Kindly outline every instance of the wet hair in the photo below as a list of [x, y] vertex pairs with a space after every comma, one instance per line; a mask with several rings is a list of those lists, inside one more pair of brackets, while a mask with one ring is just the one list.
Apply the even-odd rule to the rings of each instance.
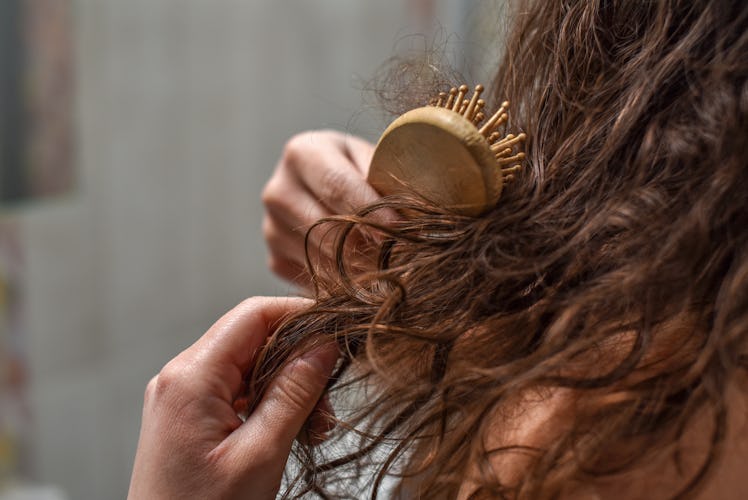
[[[381, 495], [387, 474], [396, 478], [394, 496], [453, 497], [469, 482], [471, 498], [555, 498], [579, 485], [631, 471], [664, 457], [677, 466], [679, 482], [664, 494], [674, 498], [697, 494], [724, 450], [729, 402], [725, 395], [729, 383], [747, 365], [748, 298], [748, 3], [737, 0], [584, 1], [522, 2], [513, 13], [501, 67], [491, 88], [496, 98], [512, 101], [511, 127], [527, 132], [527, 168], [492, 210], [477, 218], [459, 217], [415, 197], [388, 198], [353, 215], [323, 220], [312, 231], [322, 231], [336, 245], [335, 265], [327, 270], [309, 261], [317, 291], [314, 306], [285, 320], [262, 352], [249, 381], [254, 394], [260, 394], [270, 378], [297, 352], [334, 339], [343, 354], [328, 391], [341, 421], [326, 445], [295, 447], [287, 496], [356, 497], [363, 491]], [[548, 420], [540, 439], [510, 433], [538, 401], [558, 410], [560, 418]], [[696, 453], [682, 445], [697, 419], [704, 446]], [[408, 215], [385, 224], [376, 214], [382, 208], [396, 209]], [[358, 255], [362, 233], [368, 233], [376, 251]], [[521, 474], [504, 473], [502, 466], [521, 462]]]

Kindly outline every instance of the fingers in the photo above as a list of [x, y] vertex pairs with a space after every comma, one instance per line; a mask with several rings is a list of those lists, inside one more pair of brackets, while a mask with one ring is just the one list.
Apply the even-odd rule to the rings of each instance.
[[227, 313], [217, 322], [193, 345], [175, 359], [183, 366], [191, 367], [191, 376], [198, 380], [213, 384], [212, 391], [231, 403], [241, 388], [243, 376], [250, 367], [258, 348], [264, 344], [268, 335], [273, 329], [275, 324], [284, 316], [308, 306], [310, 300], [299, 298], [279, 298], [255, 297], [246, 300]]
[[304, 233], [313, 223], [322, 218], [333, 215], [319, 200], [317, 195], [309, 190], [297, 173], [291, 170], [290, 165], [281, 164], [263, 190], [262, 201], [268, 211], [279, 223], [283, 223], [291, 229]]
[[238, 449], [237, 453], [250, 455], [258, 450], [264, 450], [270, 459], [274, 457], [284, 464], [290, 452], [293, 442], [319, 401], [338, 357], [338, 350], [336, 344], [328, 344], [306, 353], [286, 366], [271, 383], [259, 404], [243, 425], [227, 438], [233, 442], [228, 444], [231, 449]]
[[302, 291], [311, 291], [313, 287], [313, 281], [306, 267], [296, 261], [277, 255], [271, 255], [268, 260], [268, 268], [279, 277], [300, 287]]
[[[339, 137], [337, 143], [339, 149], [327, 150], [323, 151], [314, 149], [306, 153], [309, 161], [322, 167], [314, 169], [306, 168], [298, 168], [297, 173], [308, 190], [316, 195], [317, 199], [332, 212], [338, 214], [344, 214], [353, 213], [356, 209], [374, 202], [379, 199], [379, 195], [367, 181], [365, 175], [362, 171], [363, 167], [352, 162], [345, 149], [345, 139]], [[292, 164], [292, 166], [303, 167], [303, 165]], [[352, 155], [355, 151], [347, 151]]]
[[350, 135], [347, 135], [342, 138], [344, 150], [346, 155], [351, 161], [354, 167], [360, 172], [361, 176], [365, 178], [368, 176], [368, 172], [374, 152], [375, 146], [369, 142], [358, 137]]
[[[379, 196], [365, 180], [374, 147], [370, 143], [358, 138], [331, 131], [318, 131], [301, 134], [288, 141], [275, 173], [263, 191], [263, 201], [267, 211], [263, 226], [263, 231], [270, 253], [269, 263], [272, 270], [280, 276], [304, 287], [310, 285], [309, 274], [305, 271], [306, 259], [305, 236], [308, 229], [320, 219], [334, 215], [352, 213], [355, 208], [374, 202]], [[308, 248], [312, 262], [324, 269], [330, 267], [332, 262], [334, 238], [328, 237], [324, 227], [310, 233]]]
[[[352, 204], [353, 208], [359, 208], [375, 202], [381, 197], [368, 182], [368, 173], [372, 158], [375, 150], [375, 146], [369, 142], [355, 136], [337, 134], [342, 148], [347, 158], [349, 158], [352, 164], [360, 173], [362, 178], [366, 180], [366, 187], [365, 196]], [[390, 209], [381, 209], [371, 214], [371, 219], [377, 222], [386, 224], [399, 218], [395, 211]], [[375, 236], [375, 240], [379, 239]]]
[[270, 266], [273, 271], [279, 274], [286, 271], [283, 267], [288, 263], [296, 265], [289, 270], [296, 273], [299, 269], [303, 270], [305, 261], [304, 234], [298, 231], [291, 230], [287, 226], [280, 224], [272, 217], [268, 213], [263, 220], [263, 234], [270, 253]]
[[298, 231], [290, 230], [287, 226], [280, 224], [268, 214], [263, 221], [263, 233], [269, 251], [268, 266], [275, 274], [304, 288], [310, 288], [312, 284], [310, 272], [307, 268], [306, 255], [308, 249], [310, 260], [317, 271], [328, 268], [332, 265], [332, 242], [320, 240], [324, 229], [320, 228], [310, 234], [308, 247], [305, 240], [306, 234]]
[[380, 197], [365, 179], [373, 148], [362, 140], [354, 137], [331, 131], [318, 131], [297, 135], [286, 144], [280, 168], [287, 167], [312, 196], [334, 214], [342, 214], [351, 213], [357, 208], [375, 201]]
[[[282, 202], [266, 201], [266, 218], [263, 223], [263, 231], [267, 242], [271, 249], [293, 258], [297, 263], [304, 263], [305, 250], [304, 246], [307, 233], [314, 223], [323, 218], [333, 215], [312, 199], [303, 191], [295, 197], [294, 202], [290, 203], [287, 196]], [[330, 256], [329, 245], [322, 245], [322, 239], [323, 231], [315, 230], [309, 236], [309, 242], [310, 250], [319, 250], [326, 256]], [[284, 246], [273, 245], [274, 241], [270, 238], [285, 235]], [[293, 246], [285, 247], [286, 243]]]

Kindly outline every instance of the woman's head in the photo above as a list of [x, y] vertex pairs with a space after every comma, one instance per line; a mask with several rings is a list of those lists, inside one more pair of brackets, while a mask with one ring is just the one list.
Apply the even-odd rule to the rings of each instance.
[[[341, 414], [340, 439], [317, 451], [300, 448], [301, 488], [320, 493], [375, 462], [375, 470], [417, 477], [421, 496], [453, 496], [468, 481], [476, 496], [554, 496], [573, 484], [633, 469], [665, 452], [676, 458], [683, 438], [696, 415], [708, 415], [705, 451], [684, 467], [682, 479], [668, 494], [694, 491], [720, 452], [725, 426], [725, 387], [745, 358], [748, 329], [748, 80], [748, 4], [726, 0], [640, 2], [599, 0], [521, 3], [515, 10], [500, 69], [492, 87], [496, 99], [512, 101], [512, 127], [527, 132], [528, 167], [492, 211], [478, 218], [459, 217], [416, 199], [390, 198], [353, 216], [324, 222], [314, 229], [339, 239], [338, 268], [317, 273], [318, 299], [314, 308], [285, 322], [265, 351], [252, 381], [257, 390], [294, 350], [335, 338], [345, 356], [332, 390], [354, 406]], [[382, 242], [369, 270], [350, 272], [346, 235], [365, 227]], [[507, 432], [545, 400], [554, 429], [529, 435]], [[384, 207], [407, 209], [408, 218], [382, 226], [372, 214]], [[511, 464], [520, 464], [520, 474], [501, 472]]]

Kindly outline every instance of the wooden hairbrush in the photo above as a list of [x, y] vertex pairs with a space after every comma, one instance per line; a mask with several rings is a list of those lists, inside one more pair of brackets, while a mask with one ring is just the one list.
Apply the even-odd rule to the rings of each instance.
[[431, 202], [461, 215], [477, 216], [496, 205], [505, 184], [512, 181], [526, 155], [518, 150], [525, 139], [525, 134], [507, 134], [505, 129], [508, 118], [508, 102], [502, 103], [500, 107], [485, 123], [484, 102], [480, 97], [484, 89], [482, 85], [477, 85], [472, 96], [468, 98], [469, 87], [462, 85], [438, 96], [426, 106], [409, 111], [397, 118], [383, 133], [376, 147], [369, 170], [368, 181], [382, 196], [410, 191], [416, 193]]

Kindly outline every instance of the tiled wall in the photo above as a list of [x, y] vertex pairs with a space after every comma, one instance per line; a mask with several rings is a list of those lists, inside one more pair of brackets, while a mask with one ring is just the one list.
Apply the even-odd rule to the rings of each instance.
[[361, 83], [389, 54], [406, 27], [401, 1], [332, 0], [75, 0], [79, 189], [75, 195], [26, 210], [21, 216], [27, 255], [28, 328], [37, 475], [42, 481], [63, 487], [71, 499], [124, 498], [137, 439], [143, 390], [148, 379], [169, 359], [199, 336], [220, 314], [247, 295], [289, 293], [289, 287], [274, 280], [266, 269], [259, 195], [287, 136], [308, 128], [331, 127], [376, 138], [380, 124], [367, 117], [360, 90]]

